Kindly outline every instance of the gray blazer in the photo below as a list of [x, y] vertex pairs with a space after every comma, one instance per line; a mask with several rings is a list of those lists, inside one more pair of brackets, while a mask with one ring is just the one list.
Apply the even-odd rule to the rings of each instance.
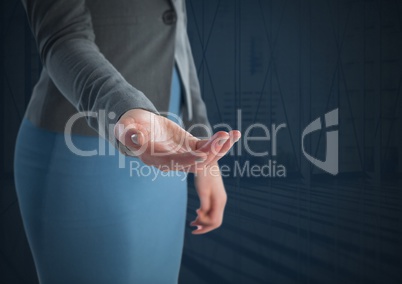
[[[133, 108], [141, 108], [158, 114], [168, 110], [173, 65], [177, 65], [184, 89], [185, 103], [182, 108], [184, 125], [187, 129], [195, 124], [204, 124], [209, 127], [205, 105], [201, 97], [199, 84], [186, 30], [187, 21], [186, 16], [185, 0], [22, 0], [32, 30], [36, 40], [43, 65], [43, 70], [39, 80], [35, 87], [25, 116], [37, 126], [56, 131], [63, 131], [68, 119], [75, 114], [90, 111], [91, 115], [76, 121], [73, 127], [73, 133], [88, 135], [102, 135], [106, 137], [113, 131], [112, 127], [123, 113]], [[193, 128], [192, 134], [199, 137], [208, 135], [200, 128]], [[107, 114], [104, 118], [98, 115], [101, 110]], [[116, 143], [114, 139], [110, 139], [112, 143]]]

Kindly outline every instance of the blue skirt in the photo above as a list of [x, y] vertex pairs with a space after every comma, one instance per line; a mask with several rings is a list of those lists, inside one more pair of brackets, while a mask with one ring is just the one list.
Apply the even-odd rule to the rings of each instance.
[[[162, 172], [141, 162], [137, 157], [124, 157], [124, 168], [119, 167], [119, 155], [97, 155], [86, 157], [73, 154], [66, 145], [63, 133], [51, 132], [34, 126], [27, 118], [22, 123], [18, 136], [15, 157], [15, 177], [18, 199], [25, 229], [34, 259], [40, 283], [98, 283], [177, 283], [182, 253], [187, 199], [187, 189], [186, 174], [179, 172]], [[99, 137], [72, 135], [72, 140], [75, 146], [82, 150], [93, 150], [99, 148]], [[172, 86], [170, 111], [179, 114], [181, 95], [180, 81], [175, 69]]]

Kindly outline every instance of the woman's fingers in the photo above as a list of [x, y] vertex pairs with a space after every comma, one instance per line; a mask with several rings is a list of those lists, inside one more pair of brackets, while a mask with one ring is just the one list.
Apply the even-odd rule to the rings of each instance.
[[202, 164], [199, 166], [204, 166], [209, 164], [214, 160], [216, 156], [220, 151], [223, 146], [229, 138], [229, 134], [224, 131], [220, 131], [216, 133], [209, 139], [207, 140], [199, 140], [197, 143], [197, 150], [200, 151], [208, 153], [208, 159]]
[[224, 207], [226, 203], [226, 199], [208, 197], [208, 200], [203, 199], [203, 197], [199, 195], [200, 199], [201, 205], [200, 209], [196, 210], [197, 214], [197, 219], [190, 223], [191, 226], [195, 226], [198, 228], [192, 231], [193, 234], [203, 234], [213, 230], [221, 226], [223, 218]]
[[219, 145], [219, 142], [225, 140], [229, 138], [229, 134], [227, 132], [223, 131], [217, 131], [213, 136], [208, 139], [200, 140], [196, 141], [196, 144], [194, 145], [192, 150], [197, 150], [205, 152], [213, 151], [213, 146]]
[[[219, 143], [219, 141], [226, 141], [229, 133], [222, 131], [217, 133], [216, 133], [208, 140], [206, 140], [200, 144], [201, 146], [200, 148], [194, 151], [190, 151], [182, 153], [173, 153], [171, 154], [167, 152], [158, 154], [152, 153], [152, 155], [147, 156], [143, 155], [142, 160], [146, 163], [150, 165], [154, 165], [160, 169], [176, 170], [188, 172], [195, 172], [199, 168], [206, 164], [210, 161], [214, 159], [214, 154], [221, 148], [224, 143]], [[218, 150], [215, 149], [216, 145], [218, 145]]]
[[200, 210], [196, 212], [198, 215], [196, 220], [190, 223], [191, 226], [196, 226], [197, 228], [198, 229], [192, 231], [192, 234], [203, 234], [211, 231], [221, 226], [222, 222], [223, 216], [216, 211], [206, 214]]
[[227, 153], [233, 146], [241, 137], [241, 135], [240, 131], [234, 130], [229, 132], [229, 137], [223, 144], [218, 151], [212, 158], [209, 162], [208, 160], [208, 164], [212, 164], [216, 162], [221, 158], [227, 154]]
[[220, 150], [216, 155], [217, 159], [218, 159], [224, 156], [240, 138], [241, 136], [241, 135], [240, 131], [236, 130], [233, 130], [229, 132], [229, 136], [227, 140], [225, 142], [220, 149]]
[[198, 165], [201, 170], [204, 166], [213, 164], [225, 155], [239, 139], [240, 139], [241, 135], [240, 131], [233, 130], [228, 133], [222, 131], [215, 134], [220, 134], [216, 137], [212, 136], [210, 140], [200, 140], [197, 145], [200, 146], [199, 151], [208, 151], [209, 155], [207, 160], [202, 164]]

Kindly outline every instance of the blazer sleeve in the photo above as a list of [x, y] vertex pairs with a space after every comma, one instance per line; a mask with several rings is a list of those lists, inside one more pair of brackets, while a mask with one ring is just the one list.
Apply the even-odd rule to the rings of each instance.
[[[140, 91], [129, 84], [123, 77], [101, 53], [95, 42], [95, 38], [90, 14], [85, 4], [85, 0], [21, 0], [26, 11], [29, 23], [36, 40], [42, 63], [54, 83], [63, 95], [81, 112], [98, 113], [97, 117], [87, 116], [87, 120], [90, 126], [103, 136], [111, 141], [117, 147], [118, 141], [111, 135], [114, 126], [122, 114], [131, 109], [140, 108], [159, 114], [152, 102]], [[99, 119], [99, 111], [105, 111], [105, 118]]]

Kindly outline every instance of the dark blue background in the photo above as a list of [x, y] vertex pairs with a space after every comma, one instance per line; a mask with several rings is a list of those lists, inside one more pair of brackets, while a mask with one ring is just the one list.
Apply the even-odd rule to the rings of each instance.
[[[180, 283], [402, 283], [402, 134], [402, 2], [398, 0], [382, 1], [349, 1], [343, 0], [289, 1], [192, 0], [187, 2], [189, 32], [204, 98], [208, 106], [211, 123], [226, 122], [235, 128], [238, 120], [237, 110], [242, 109], [242, 131], [255, 121], [266, 125], [286, 123], [288, 127], [280, 132], [277, 162], [286, 166], [288, 176], [284, 178], [224, 178], [229, 198], [223, 226], [218, 230], [203, 236], [191, 236], [191, 229], [187, 228]], [[40, 69], [36, 48], [19, 1], [6, 0], [0, 2], [1, 20], [0, 80], [1, 98], [1, 139], [0, 259], [0, 283], [37, 283], [34, 268], [22, 227], [13, 185], [12, 156], [17, 129]], [[301, 153], [301, 132], [312, 120], [335, 108], [339, 108], [339, 174], [334, 177], [312, 166]], [[317, 133], [306, 141], [310, 153], [323, 159], [325, 151], [325, 134]], [[251, 156], [243, 155], [228, 155], [220, 163], [233, 166], [234, 161], [263, 165], [268, 160]], [[199, 199], [190, 187], [189, 196], [188, 223], [194, 218]], [[270, 150], [270, 142], [253, 142], [253, 149]]]

